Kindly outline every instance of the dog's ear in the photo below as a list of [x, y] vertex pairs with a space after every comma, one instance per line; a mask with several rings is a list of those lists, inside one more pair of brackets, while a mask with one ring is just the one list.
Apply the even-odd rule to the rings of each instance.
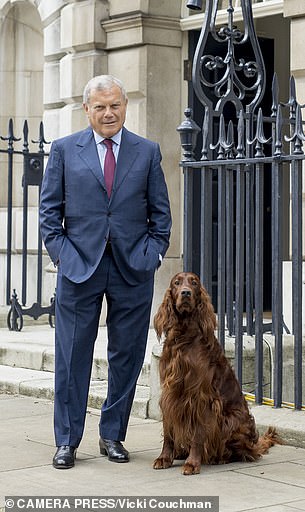
[[201, 285], [200, 292], [200, 301], [198, 305], [199, 321], [201, 329], [205, 338], [210, 339], [214, 336], [214, 332], [217, 325], [216, 321], [216, 317], [212, 303], [210, 297], [205, 288]]
[[163, 300], [154, 318], [154, 326], [158, 339], [160, 340], [163, 333], [166, 335], [170, 327], [173, 323], [173, 319], [175, 316], [172, 297], [171, 292], [169, 287], [165, 293]]

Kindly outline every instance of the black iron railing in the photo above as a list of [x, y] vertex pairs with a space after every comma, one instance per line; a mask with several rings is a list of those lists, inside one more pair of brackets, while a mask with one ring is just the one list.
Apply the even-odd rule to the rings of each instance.
[[[42, 306], [42, 241], [38, 224], [37, 226], [29, 225], [29, 209], [28, 200], [30, 187], [35, 187], [39, 198], [45, 161], [48, 154], [44, 148], [47, 143], [44, 136], [44, 124], [40, 123], [38, 140], [30, 142], [38, 147], [38, 151], [29, 151], [29, 132], [27, 120], [24, 123], [23, 128], [22, 149], [16, 149], [15, 143], [21, 142], [21, 138], [15, 138], [13, 120], [9, 119], [7, 136], [1, 136], [1, 140], [7, 141], [7, 148], [0, 148], [0, 154], [7, 155], [7, 162], [2, 162], [2, 169], [7, 164], [7, 206], [6, 263], [6, 303], [11, 306], [7, 318], [7, 325], [10, 330], [21, 330], [23, 326], [23, 317], [27, 315], [35, 319], [46, 313], [49, 317], [49, 322], [52, 326], [55, 312], [54, 298], [51, 298], [49, 306]], [[14, 193], [15, 170], [16, 158], [22, 159], [23, 173], [20, 185], [23, 189], [22, 202], [22, 219], [21, 280], [21, 305], [18, 297], [16, 288], [12, 289], [12, 270], [17, 267], [13, 263], [13, 258], [16, 252], [13, 248], [13, 227]], [[33, 229], [37, 229], [36, 268], [36, 301], [31, 307], [27, 307], [28, 285], [28, 238], [29, 228], [33, 234]], [[3, 179], [6, 174], [2, 173]]]
[[[293, 316], [292, 334], [294, 338], [294, 406], [299, 410], [302, 406], [302, 239], [303, 235], [302, 212], [302, 165], [305, 158], [303, 144], [305, 140], [302, 117], [303, 106], [298, 103], [294, 78], [290, 78], [290, 96], [286, 103], [280, 103], [277, 76], [273, 78], [270, 115], [264, 115], [260, 105], [265, 89], [266, 73], [260, 47], [255, 33], [250, 0], [241, 0], [244, 22], [244, 33], [234, 25], [234, 11], [232, 0], [228, 2], [228, 23], [223, 27], [215, 27], [218, 1], [207, 0], [204, 21], [194, 58], [192, 83], [196, 95], [204, 110], [201, 127], [195, 123], [190, 109], [185, 110], [185, 119], [178, 128], [183, 152], [182, 164], [184, 173], [184, 270], [193, 270], [192, 248], [194, 237], [194, 216], [200, 217], [200, 276], [212, 296], [212, 259], [217, 257], [217, 307], [219, 341], [224, 347], [226, 335], [235, 337], [235, 371], [241, 383], [243, 372], [243, 341], [245, 333], [255, 337], [255, 398], [257, 403], [263, 403], [263, 335], [268, 330], [274, 335], [273, 401], [276, 407], [282, 406], [283, 368], [283, 333], [287, 331], [283, 317], [283, 179], [288, 173], [291, 190], [285, 191], [291, 198], [291, 233]], [[264, 266], [263, 253], [267, 238], [264, 222], [264, 178], [267, 173], [271, 174], [271, 270], [272, 302], [271, 321], [264, 321]], [[213, 254], [213, 187], [217, 183], [217, 255]], [[201, 173], [200, 206], [195, 210], [193, 204], [193, 186], [195, 173]], [[244, 43], [251, 47], [251, 59], [243, 58], [242, 49]], [[188, 2], [189, 7], [201, 8], [201, 1]], [[200, 145], [200, 156], [195, 158], [196, 143]], [[216, 53], [210, 53], [213, 46]]]

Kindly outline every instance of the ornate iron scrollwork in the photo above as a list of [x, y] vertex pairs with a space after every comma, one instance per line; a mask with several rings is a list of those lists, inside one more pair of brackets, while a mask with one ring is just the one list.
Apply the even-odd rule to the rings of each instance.
[[[244, 34], [234, 23], [234, 11], [232, 0], [228, 0], [228, 21], [226, 25], [219, 28], [216, 27], [216, 22], [219, 0], [207, 0], [204, 22], [194, 58], [193, 71], [193, 85], [197, 96], [203, 105], [212, 107], [216, 111], [222, 112], [225, 104], [229, 102], [234, 104], [237, 112], [244, 110], [248, 112], [253, 111], [260, 102], [263, 96], [265, 88], [265, 68], [260, 48], [254, 28], [251, 0], [241, 0], [241, 5], [244, 22]], [[254, 57], [249, 60], [236, 57], [236, 47], [250, 43]], [[221, 47], [225, 50], [223, 55], [212, 55], [207, 52], [207, 42], [213, 40], [216, 49]], [[247, 105], [242, 104], [246, 96], [250, 99]], [[209, 89], [212, 93], [210, 98], [207, 93]], [[217, 100], [214, 106], [212, 97]]]

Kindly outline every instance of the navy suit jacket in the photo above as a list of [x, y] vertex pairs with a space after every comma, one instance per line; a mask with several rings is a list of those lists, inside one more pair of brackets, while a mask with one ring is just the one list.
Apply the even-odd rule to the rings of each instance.
[[42, 184], [40, 203], [40, 224], [42, 236], [47, 250], [55, 265], [59, 265], [64, 276], [76, 283], [85, 282], [96, 269], [104, 253], [107, 240], [111, 238], [113, 256], [124, 279], [132, 285], [142, 282], [151, 278], [159, 264], [159, 253], [163, 257], [168, 249], [171, 224], [171, 217], [167, 189], [161, 165], [161, 156], [158, 144], [143, 138], [123, 128], [120, 148], [116, 168], [112, 194], [109, 200], [107, 193], [92, 128], [86, 129], [53, 142]]

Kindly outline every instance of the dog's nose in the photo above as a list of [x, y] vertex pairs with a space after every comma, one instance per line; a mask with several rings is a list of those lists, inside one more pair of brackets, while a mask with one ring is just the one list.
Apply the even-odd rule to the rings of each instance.
[[181, 292], [181, 296], [184, 297], [191, 297], [191, 291], [189, 290], [182, 290]]

